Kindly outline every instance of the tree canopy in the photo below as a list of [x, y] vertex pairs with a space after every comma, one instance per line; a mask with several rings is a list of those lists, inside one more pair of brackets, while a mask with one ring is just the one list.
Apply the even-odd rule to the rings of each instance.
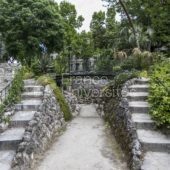
[[[170, 46], [170, 33], [169, 29], [170, 11], [169, 13], [170, 2], [166, 0], [162, 1], [158, 0], [153, 1], [143, 0], [133, 0], [129, 1], [121, 0], [104, 0], [108, 3], [107, 12], [100, 11], [93, 14], [90, 26], [90, 32], [85, 31], [81, 32], [78, 31], [84, 20], [83, 16], [78, 16], [75, 6], [67, 1], [63, 1], [59, 4], [52, 0], [29, 0], [25, 1], [19, 0], [0, 0], [0, 22], [1, 44], [4, 44], [6, 50], [6, 56], [11, 56], [18, 59], [23, 62], [31, 63], [32, 59], [37, 56], [41, 57], [43, 53], [49, 54], [54, 53], [62, 54], [67, 61], [69, 56], [73, 56], [74, 55], [85, 59], [94, 56], [105, 56], [110, 54], [111, 58], [115, 55], [117, 51], [126, 51], [127, 53], [137, 46], [138, 42], [141, 50], [145, 50], [154, 51], [161, 47], [165, 47], [168, 49]], [[116, 21], [116, 15], [118, 12], [121, 17], [121, 21]], [[131, 21], [129, 23], [129, 17]]]
[[[170, 1], [166, 0], [161, 1], [159, 0], [152, 1], [144, 0], [133, 0], [129, 1], [115, 0], [104, 0], [104, 1], [108, 2], [109, 7], [113, 5], [115, 7], [117, 12], [121, 15], [121, 27], [129, 27], [130, 29], [130, 25], [128, 23], [128, 19], [124, 9], [122, 6], [121, 2], [123, 3], [126, 8], [129, 15], [134, 25], [137, 38], [138, 38], [140, 44], [144, 42], [142, 42], [145, 38], [148, 48], [147, 49], [153, 50], [160, 47], [165, 46], [168, 48], [170, 47], [170, 33], [169, 29], [170, 25], [169, 19], [170, 21]], [[142, 46], [142, 49], [146, 49], [146, 46]], [[150, 41], [148, 44], [148, 39], [150, 39]]]
[[31, 58], [37, 55], [42, 53], [42, 50], [46, 50], [47, 53], [50, 53], [54, 51], [60, 51], [63, 47], [63, 42], [64, 30], [62, 18], [59, 12], [58, 4], [51, 0], [29, 0], [25, 1], [19, 0], [4, 0], [0, 2], [0, 31], [2, 34], [3, 40], [5, 44], [6, 50], [9, 56], [13, 56], [14, 58], [18, 58], [22, 61], [25, 60], [30, 63], [31, 62]]

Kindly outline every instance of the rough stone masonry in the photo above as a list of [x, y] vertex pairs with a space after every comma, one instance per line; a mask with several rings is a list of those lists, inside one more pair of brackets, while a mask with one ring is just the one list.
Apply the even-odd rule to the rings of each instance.
[[[65, 124], [65, 120], [64, 119], [63, 114], [60, 109], [59, 103], [57, 102], [53, 92], [49, 85], [45, 87], [45, 88], [43, 100], [41, 105], [37, 112], [36, 112], [33, 120], [29, 122], [29, 124], [25, 131], [25, 132], [22, 143], [21, 142], [19, 146], [15, 157], [12, 164], [13, 170], [24, 170], [31, 169], [34, 165], [37, 158], [38, 160], [39, 155], [45, 151], [53, 138]], [[68, 102], [73, 111], [77, 112], [80, 110], [75, 106], [76, 98], [72, 102], [71, 97], [70, 98], [68, 93], [66, 99], [69, 99]]]

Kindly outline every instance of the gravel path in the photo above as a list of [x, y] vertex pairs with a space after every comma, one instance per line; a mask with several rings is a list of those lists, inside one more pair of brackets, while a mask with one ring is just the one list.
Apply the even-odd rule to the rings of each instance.
[[67, 129], [54, 143], [46, 154], [44, 159], [36, 170], [127, 170], [126, 164], [123, 160], [123, 155], [121, 151], [109, 129], [104, 123], [102, 119], [97, 114], [94, 105], [83, 105], [81, 109], [80, 115], [76, 118], [68, 125]]

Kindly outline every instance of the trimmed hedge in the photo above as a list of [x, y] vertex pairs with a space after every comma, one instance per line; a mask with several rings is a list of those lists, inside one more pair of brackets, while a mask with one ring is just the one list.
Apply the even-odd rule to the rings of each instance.
[[151, 108], [150, 113], [156, 122], [156, 124], [160, 127], [166, 128], [170, 129], [170, 60], [167, 60], [160, 64], [158, 64], [152, 67], [151, 70], [152, 70], [150, 76], [150, 92], [149, 99], [148, 99], [151, 106]]
[[54, 93], [57, 100], [58, 101], [62, 111], [64, 113], [64, 117], [66, 121], [67, 121], [71, 120], [72, 116], [69, 106], [65, 99], [65, 98], [60, 89], [56, 84], [54, 80], [49, 77], [44, 75], [45, 76], [42, 76], [38, 78], [38, 82], [44, 86], [49, 84], [53, 90]]
[[4, 121], [5, 121], [5, 122], [10, 120], [6, 117], [4, 117], [3, 113], [11, 106], [12, 106], [18, 102], [21, 98], [21, 94], [23, 90], [24, 84], [23, 80], [25, 69], [23, 68], [19, 70], [14, 77], [13, 81], [12, 82], [11, 86], [8, 92], [8, 96], [6, 98], [3, 102], [4, 103], [0, 104], [0, 122]]

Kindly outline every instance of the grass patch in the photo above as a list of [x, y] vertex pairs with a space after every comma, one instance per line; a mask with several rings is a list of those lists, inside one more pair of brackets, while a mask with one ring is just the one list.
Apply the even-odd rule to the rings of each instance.
[[44, 86], [49, 85], [50, 85], [53, 90], [54, 93], [57, 100], [58, 101], [62, 111], [64, 113], [64, 117], [66, 121], [68, 121], [72, 119], [72, 115], [68, 104], [65, 99], [65, 98], [60, 89], [56, 84], [54, 80], [49, 77], [50, 76], [42, 75], [44, 76], [40, 76], [38, 79], [38, 82]]

